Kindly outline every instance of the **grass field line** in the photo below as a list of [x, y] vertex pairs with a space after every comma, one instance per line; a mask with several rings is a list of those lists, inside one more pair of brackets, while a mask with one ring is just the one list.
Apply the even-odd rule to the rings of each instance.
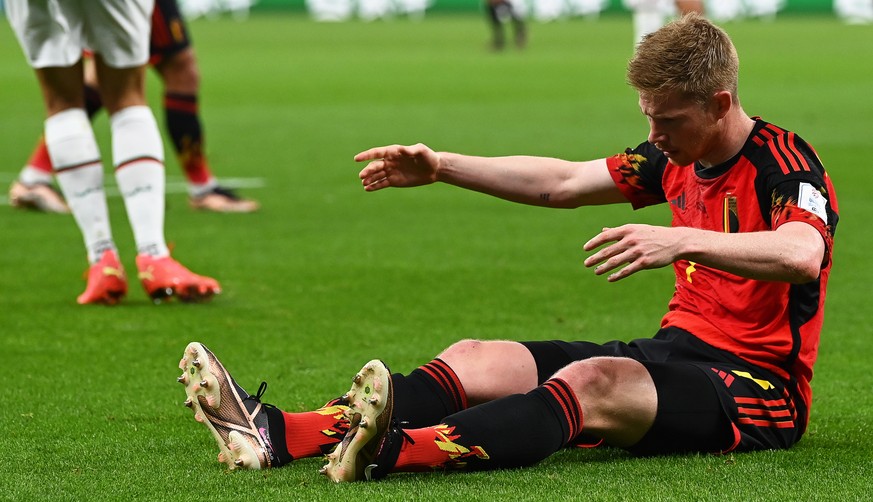
[[[220, 181], [221, 186], [233, 189], [241, 189], [262, 188], [266, 186], [266, 180], [263, 178], [221, 178]], [[170, 194], [187, 193], [187, 183], [184, 177], [178, 176], [167, 176], [166, 181], [165, 193]], [[110, 177], [106, 180], [105, 190], [107, 197], [119, 197], [120, 193], [113, 179]], [[0, 172], [0, 183], [5, 184], [12, 183], [13, 180], [17, 179], [18, 173]], [[9, 199], [7, 195], [0, 195], [0, 206], [5, 206], [9, 205]]]

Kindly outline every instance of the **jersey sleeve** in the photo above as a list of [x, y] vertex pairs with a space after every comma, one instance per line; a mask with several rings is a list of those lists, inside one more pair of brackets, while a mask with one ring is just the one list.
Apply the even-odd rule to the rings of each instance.
[[770, 226], [773, 230], [786, 223], [796, 221], [804, 222], [814, 227], [821, 235], [826, 245], [825, 263], [829, 262], [835, 229], [839, 218], [836, 197], [832, 184], [813, 148], [793, 133], [787, 132], [772, 139], [762, 151], [767, 166], [760, 181], [762, 185], [758, 189], [763, 214], [769, 214]]
[[629, 148], [622, 153], [607, 158], [607, 165], [610, 173], [617, 187], [632, 205], [636, 209], [665, 202], [666, 198], [662, 183], [663, 176], [667, 163], [667, 158], [650, 143], [645, 142], [633, 149]]

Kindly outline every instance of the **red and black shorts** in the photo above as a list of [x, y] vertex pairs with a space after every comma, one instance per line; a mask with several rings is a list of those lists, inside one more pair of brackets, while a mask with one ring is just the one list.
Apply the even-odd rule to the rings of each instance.
[[617, 341], [600, 344], [584, 342], [547, 341], [523, 342], [533, 355], [537, 365], [539, 384], [569, 363], [594, 357], [627, 357], [641, 362], [652, 376], [658, 396], [658, 409], [654, 424], [641, 441], [627, 449], [637, 455], [655, 455], [688, 452], [723, 453], [733, 451], [788, 448], [799, 440], [805, 429], [806, 411], [801, 400], [793, 398], [783, 381], [767, 371], [752, 365], [729, 353], [712, 347], [684, 330], [665, 327], [652, 338], [635, 340], [629, 343]]
[[165, 59], [189, 47], [191, 42], [187, 27], [181, 14], [176, 0], [156, 0], [152, 18], [152, 26], [150, 46], [150, 58], [149, 63], [154, 66], [159, 64]]

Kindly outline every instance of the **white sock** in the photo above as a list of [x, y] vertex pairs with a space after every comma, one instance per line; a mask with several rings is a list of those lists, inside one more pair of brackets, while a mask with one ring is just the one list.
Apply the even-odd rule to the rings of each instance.
[[155, 118], [150, 108], [143, 106], [133, 106], [122, 109], [110, 117], [112, 136], [112, 149], [116, 181], [123, 196], [128, 217], [133, 231], [138, 253], [160, 257], [169, 255], [164, 236], [165, 188], [165, 178], [163, 145]]
[[53, 176], [50, 174], [29, 165], [26, 165], [20, 173], [18, 181], [27, 186], [32, 186], [37, 184], [50, 185], [53, 180]]
[[217, 179], [213, 176], [210, 176], [209, 180], [205, 183], [200, 184], [188, 182], [188, 192], [191, 197], [199, 197], [203, 196], [215, 189], [218, 185]]
[[57, 180], [83, 236], [90, 264], [96, 263], [107, 249], [116, 249], [112, 238], [105, 194], [103, 187], [103, 169], [99, 151], [90, 122], [84, 109], [74, 109], [64, 110], [48, 118], [45, 122], [45, 139], [49, 154], [56, 172]]

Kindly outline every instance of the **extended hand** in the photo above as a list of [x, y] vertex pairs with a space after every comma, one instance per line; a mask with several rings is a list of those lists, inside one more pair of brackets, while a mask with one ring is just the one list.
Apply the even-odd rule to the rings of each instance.
[[413, 187], [433, 183], [436, 179], [436, 171], [440, 162], [440, 156], [424, 144], [419, 143], [411, 146], [396, 145], [373, 148], [360, 153], [355, 156], [355, 161], [372, 161], [358, 174], [366, 191], [374, 191], [389, 187]]
[[582, 247], [587, 252], [611, 242], [584, 261], [586, 267], [596, 266], [594, 274], [601, 275], [626, 265], [608, 277], [609, 282], [618, 281], [640, 270], [658, 268], [671, 264], [678, 257], [678, 246], [681, 236], [681, 228], [670, 228], [639, 224], [629, 224], [614, 228], [605, 228]]

